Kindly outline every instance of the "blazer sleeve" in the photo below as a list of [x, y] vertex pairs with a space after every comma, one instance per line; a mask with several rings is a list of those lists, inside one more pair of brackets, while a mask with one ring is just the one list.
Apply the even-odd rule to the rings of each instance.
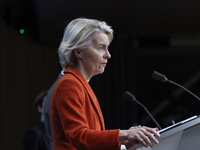
[[107, 150], [115, 150], [120, 149], [119, 140], [119, 129], [113, 130], [93, 130], [89, 128], [89, 125], [86, 117], [85, 116], [85, 108], [83, 108], [83, 106], [85, 102], [85, 98], [86, 90], [82, 84], [80, 82], [72, 80], [64, 80], [58, 87], [55, 94], [55, 103], [60, 119], [64, 132], [67, 138], [76, 149], [80, 150], [84, 150], [88, 149], [93, 150], [98, 150], [102, 149]]

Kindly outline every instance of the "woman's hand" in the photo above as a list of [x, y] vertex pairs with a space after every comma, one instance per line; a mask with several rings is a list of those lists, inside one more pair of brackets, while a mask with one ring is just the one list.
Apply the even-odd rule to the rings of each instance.
[[128, 130], [120, 130], [119, 137], [120, 142], [121, 142], [129, 147], [134, 145], [136, 142], [140, 142], [141, 143], [146, 147], [150, 146], [151, 148], [153, 145], [152, 141], [157, 144], [159, 143], [157, 139], [156, 140], [155, 136], [160, 137], [160, 135], [156, 130], [156, 128], [152, 128], [144, 126], [138, 126], [136, 127], [132, 127]]

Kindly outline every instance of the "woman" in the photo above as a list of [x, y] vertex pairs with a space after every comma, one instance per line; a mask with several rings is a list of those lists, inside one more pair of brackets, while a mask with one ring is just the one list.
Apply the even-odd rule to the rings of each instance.
[[152, 135], [159, 136], [155, 129], [151, 128], [138, 126], [139, 127], [133, 127], [128, 130], [122, 130], [118, 129], [114, 130], [105, 130], [104, 121], [102, 113], [97, 99], [93, 91], [88, 83], [93, 76], [103, 73], [109, 58], [111, 58], [108, 47], [113, 38], [113, 29], [104, 22], [92, 19], [79, 18], [70, 22], [66, 28], [64, 34], [58, 53], [61, 66], [66, 68], [63, 75], [56, 84], [52, 93], [50, 104], [50, 120], [54, 150], [76, 150], [74, 149], [83, 150], [119, 150], [121, 143], [129, 145], [132, 143], [140, 142], [145, 146], [152, 146], [150, 139], [154, 142], [158, 143], [157, 139]]

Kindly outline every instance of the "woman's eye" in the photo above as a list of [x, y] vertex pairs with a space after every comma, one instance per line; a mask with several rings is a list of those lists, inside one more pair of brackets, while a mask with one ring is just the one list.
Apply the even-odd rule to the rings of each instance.
[[97, 49], [102, 50], [103, 50], [103, 47], [100, 47]]

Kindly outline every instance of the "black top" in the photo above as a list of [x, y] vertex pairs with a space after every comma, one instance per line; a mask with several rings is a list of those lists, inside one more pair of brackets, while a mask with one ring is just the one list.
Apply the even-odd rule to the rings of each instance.
[[49, 140], [46, 133], [44, 122], [41, 121], [38, 125], [30, 129], [25, 133], [23, 141], [23, 150], [49, 150], [50, 144], [49, 145]]

